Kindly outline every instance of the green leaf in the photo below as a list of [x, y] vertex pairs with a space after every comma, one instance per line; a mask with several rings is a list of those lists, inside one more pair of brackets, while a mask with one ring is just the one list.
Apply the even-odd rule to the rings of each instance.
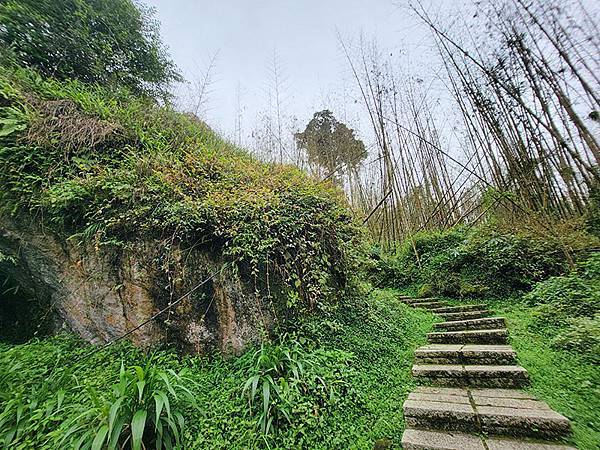
[[146, 383], [144, 382], [146, 381], [138, 381], [136, 384], [136, 385], [138, 392], [138, 400], [141, 404], [142, 401], [144, 388]]
[[131, 428], [132, 450], [140, 450], [142, 443], [142, 439], [146, 423], [147, 411], [145, 410], [138, 410], [134, 415], [131, 422]]
[[159, 424], [159, 418], [165, 403], [164, 398], [165, 394], [161, 391], [159, 391], [154, 394], [155, 406], [155, 424]]
[[25, 129], [26, 125], [21, 121], [17, 119], [7, 118], [3, 118], [5, 119], [0, 119], [0, 137], [4, 137], [9, 135], [17, 131], [21, 131]]
[[109, 433], [111, 436], [113, 432], [113, 427], [115, 423], [115, 419], [122, 403], [124, 398], [122, 397], [121, 397], [115, 401], [111, 406], [109, 412], [109, 419], [108, 423]]
[[270, 398], [270, 385], [268, 381], [264, 379], [263, 384], [263, 412], [266, 417], [268, 410]]
[[113, 427], [108, 444], [108, 450], [116, 450], [118, 447], [118, 441], [121, 434], [122, 429], [126, 421], [124, 416], [118, 416], [114, 423], [113, 422]]
[[108, 432], [108, 427], [107, 425], [103, 425], [98, 431], [92, 443], [91, 450], [101, 450], [106, 439]]

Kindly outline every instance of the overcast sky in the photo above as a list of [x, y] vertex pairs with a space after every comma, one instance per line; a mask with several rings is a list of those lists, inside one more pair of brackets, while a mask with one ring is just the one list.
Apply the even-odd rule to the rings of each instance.
[[[284, 107], [289, 114], [297, 116], [301, 125], [305, 124], [316, 110], [328, 106], [334, 109], [333, 93], [344, 89], [344, 84], [351, 85], [347, 64], [340, 50], [337, 35], [338, 31], [346, 40], [357, 39], [362, 32], [368, 38], [376, 37], [379, 45], [388, 52], [408, 52], [407, 58], [419, 54], [414, 65], [423, 64], [423, 44], [428, 42], [428, 34], [406, 8], [407, 0], [145, 0], [146, 4], [156, 8], [157, 16], [161, 23], [161, 34], [174, 60], [188, 80], [198, 80], [207, 69], [211, 56], [218, 52], [205, 118], [210, 125], [229, 135], [234, 133], [239, 102], [244, 109], [244, 131], [249, 133], [258, 112], [267, 108], [267, 95], [271, 66], [275, 53], [281, 66], [284, 79]], [[438, 7], [443, 3], [456, 3], [461, 0], [437, 0], [433, 3]], [[185, 94], [179, 94], [185, 102]], [[341, 111], [333, 111], [340, 117]]]

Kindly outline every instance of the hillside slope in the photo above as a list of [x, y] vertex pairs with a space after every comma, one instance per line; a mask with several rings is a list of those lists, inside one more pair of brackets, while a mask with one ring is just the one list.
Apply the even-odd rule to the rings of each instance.
[[167, 316], [134, 335], [134, 342], [148, 343], [173, 339], [198, 352], [213, 346], [238, 349], [261, 334], [276, 316], [286, 318], [299, 312], [312, 311], [342, 295], [351, 274], [358, 232], [341, 193], [330, 185], [318, 182], [293, 167], [262, 163], [222, 139], [198, 119], [120, 90], [90, 87], [74, 81], [61, 82], [39, 78], [34, 72], [14, 67], [0, 71], [0, 202], [1, 206], [0, 269], [15, 287], [36, 291], [36, 305], [55, 305], [57, 325], [66, 324], [90, 341], [108, 341], [159, 310], [186, 296]]

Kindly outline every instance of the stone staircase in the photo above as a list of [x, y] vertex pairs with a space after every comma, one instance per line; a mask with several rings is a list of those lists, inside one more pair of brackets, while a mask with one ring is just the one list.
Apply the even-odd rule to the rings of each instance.
[[529, 394], [518, 389], [529, 383], [527, 370], [518, 365], [515, 352], [509, 344], [505, 318], [493, 317], [483, 304], [451, 306], [434, 298], [414, 298], [401, 295], [401, 301], [413, 307], [426, 309], [444, 318], [445, 322], [435, 324], [433, 332], [428, 334], [429, 344], [416, 350], [412, 373], [422, 384], [410, 394], [403, 406], [406, 428], [402, 438], [402, 445], [405, 450], [481, 450], [565, 450], [574, 448], [561, 443], [572, 433], [569, 420]]

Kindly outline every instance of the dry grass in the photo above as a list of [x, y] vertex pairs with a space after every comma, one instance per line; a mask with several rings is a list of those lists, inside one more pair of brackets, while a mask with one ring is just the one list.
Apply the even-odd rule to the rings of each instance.
[[30, 105], [35, 109], [35, 115], [22, 139], [27, 144], [39, 147], [47, 147], [51, 146], [63, 148], [66, 160], [80, 149], [100, 149], [125, 138], [124, 130], [117, 124], [85, 114], [79, 108], [74, 101], [66, 100], [40, 100], [29, 97]]

